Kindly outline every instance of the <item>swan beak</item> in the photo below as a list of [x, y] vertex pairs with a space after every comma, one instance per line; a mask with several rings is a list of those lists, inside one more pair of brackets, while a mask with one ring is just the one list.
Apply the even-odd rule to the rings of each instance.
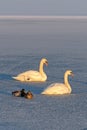
[[71, 73], [71, 76], [74, 77], [74, 75], [75, 74]]
[[48, 66], [48, 61], [47, 62], [46, 60], [45, 65]]

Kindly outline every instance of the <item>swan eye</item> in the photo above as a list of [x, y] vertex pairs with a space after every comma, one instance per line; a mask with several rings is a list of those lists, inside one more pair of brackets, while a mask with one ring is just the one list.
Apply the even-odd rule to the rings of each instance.
[[48, 65], [48, 61], [44, 61], [46, 62], [44, 63]]
[[73, 72], [71, 70], [70, 74], [73, 78], [74, 75]]
[[73, 74], [71, 70], [70, 75], [72, 75]]

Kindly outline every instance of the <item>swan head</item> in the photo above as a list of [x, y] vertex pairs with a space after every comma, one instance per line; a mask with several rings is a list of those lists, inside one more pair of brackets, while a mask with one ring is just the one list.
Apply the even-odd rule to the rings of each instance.
[[72, 71], [73, 70], [68, 70], [65, 72], [68, 76], [69, 75], [73, 77], [74, 75]]
[[48, 64], [48, 62], [46, 58], [44, 58], [40, 61], [47, 66]]

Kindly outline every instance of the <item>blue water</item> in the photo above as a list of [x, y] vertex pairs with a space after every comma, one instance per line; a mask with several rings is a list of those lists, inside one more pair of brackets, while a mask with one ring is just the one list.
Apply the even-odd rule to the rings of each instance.
[[[0, 126], [3, 130], [7, 128], [11, 130], [15, 128], [18, 129], [20, 125], [21, 130], [25, 128], [30, 130], [31, 129], [39, 130], [43, 129], [50, 130], [64, 130], [64, 126], [66, 130], [73, 130], [72, 125], [74, 128], [74, 130], [85, 130], [87, 127], [87, 98], [87, 19], [61, 19], [52, 19], [51, 20], [47, 19], [41, 20], [43, 19], [24, 19], [20, 20], [6, 19], [7, 20], [0, 19], [0, 95], [1, 117], [0, 122], [2, 122]], [[40, 94], [46, 87], [52, 83], [57, 82], [63, 82], [63, 74], [67, 69], [71, 69], [75, 75], [73, 78], [69, 76], [69, 80], [72, 87], [72, 95], [68, 96], [57, 97], [53, 96], [52, 97], [44, 96]], [[26, 71], [30, 69], [38, 70], [39, 63], [42, 57], [47, 58], [49, 65], [46, 67], [44, 67], [44, 71], [45, 71], [48, 77], [47, 81], [44, 83], [23, 83], [12, 79], [12, 76], [15, 76], [20, 73]], [[12, 97], [11, 92], [15, 90], [21, 89], [25, 88], [27, 92], [30, 89], [33, 93], [35, 97], [32, 101], [24, 100], [26, 99]], [[24, 123], [25, 117], [26, 115], [26, 123]], [[35, 122], [36, 126], [32, 124]], [[17, 116], [17, 122], [15, 121]], [[66, 110], [68, 106], [68, 111]], [[63, 120], [63, 125], [61, 124]], [[48, 120], [46, 123], [46, 119]], [[74, 113], [75, 115], [71, 114]], [[8, 123], [11, 122], [11, 124]], [[22, 124], [19, 123], [22, 122]], [[11, 104], [16, 104], [14, 105]], [[13, 112], [13, 117], [12, 115]]]

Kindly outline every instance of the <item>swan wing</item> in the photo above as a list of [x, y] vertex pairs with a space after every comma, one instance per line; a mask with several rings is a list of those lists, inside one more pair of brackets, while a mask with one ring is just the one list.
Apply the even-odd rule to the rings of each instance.
[[64, 84], [60, 83], [54, 83], [52, 84], [45, 89], [42, 93], [43, 94], [50, 94], [57, 95], [64, 94], [68, 93], [68, 89]]
[[19, 74], [18, 76], [24, 75], [25, 76], [34, 76], [32, 75], [37, 76], [39, 76], [41, 74], [37, 71], [32, 70], [28, 71], [27, 71]]
[[42, 76], [41, 75], [38, 71], [30, 70], [31, 71], [27, 71], [22, 73], [17, 76], [18, 77], [24, 77], [25, 81], [41, 81], [42, 80]]

